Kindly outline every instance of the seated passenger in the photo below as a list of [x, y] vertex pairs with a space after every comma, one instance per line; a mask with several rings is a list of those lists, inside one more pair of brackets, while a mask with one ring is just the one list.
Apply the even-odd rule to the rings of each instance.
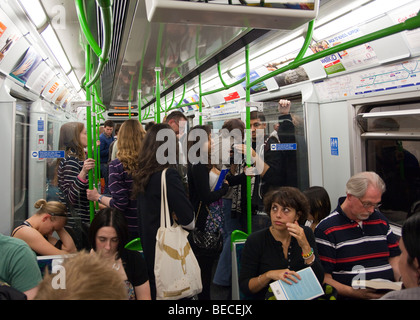
[[298, 220], [305, 219], [309, 211], [309, 205], [305, 196], [297, 189], [293, 187], [279, 187], [268, 192], [264, 198], [264, 206], [265, 212], [270, 212], [271, 222], [271, 227], [250, 234], [243, 249], [239, 279], [240, 290], [247, 295], [252, 295], [256, 299], [263, 299], [267, 292], [269, 284], [277, 280], [281, 280], [290, 284], [298, 281], [295, 277], [301, 278], [296, 272], [310, 265], [321, 284], [323, 280], [324, 272], [318, 255], [313, 232], [309, 227], [299, 226]]
[[346, 197], [340, 198], [336, 210], [318, 224], [315, 230], [315, 234], [320, 257], [325, 270], [325, 282], [337, 289], [339, 297], [362, 299], [373, 299], [378, 298], [382, 295], [370, 289], [358, 289], [352, 287], [352, 280], [362, 278], [368, 280], [380, 278], [392, 281], [399, 279], [398, 262], [400, 251], [398, 247], [398, 238], [391, 230], [388, 220], [378, 209], [381, 204], [381, 197], [386, 188], [382, 179], [375, 172], [361, 172], [350, 178], [346, 185]]
[[406, 220], [402, 228], [402, 236], [399, 245], [402, 253], [399, 262], [399, 269], [401, 273], [404, 289], [399, 291], [395, 291], [388, 293], [380, 299], [409, 300], [420, 300], [420, 246], [418, 236], [420, 233], [420, 213], [419, 211]]
[[125, 283], [129, 300], [151, 300], [151, 295], [146, 264], [140, 252], [127, 250], [123, 247], [128, 243], [128, 227], [124, 215], [115, 208], [106, 208], [99, 211], [92, 222], [89, 231], [89, 238], [93, 251], [99, 252], [106, 262], [110, 269], [115, 269], [120, 276], [121, 280]]
[[63, 261], [62, 268], [55, 273], [47, 274], [39, 285], [39, 290], [34, 300], [126, 300], [127, 296], [125, 288], [117, 271], [107, 265], [105, 260], [99, 255], [94, 254], [90, 254], [85, 251], [82, 251], [73, 256]]
[[[35, 214], [26, 220], [12, 232], [12, 237], [18, 238], [24, 240], [37, 255], [60, 255], [77, 252], [76, 247], [72, 238], [64, 227], [67, 221], [67, 210], [65, 205], [57, 201], [52, 201], [48, 202], [44, 199], [40, 199], [35, 203], [34, 207], [39, 209]], [[57, 233], [60, 239], [53, 237], [54, 230]]]
[[310, 207], [310, 211], [305, 225], [310, 226], [313, 231], [314, 231], [319, 222], [326, 217], [331, 213], [331, 204], [329, 196], [327, 192], [323, 187], [319, 186], [314, 186], [309, 188], [303, 192], [309, 201]]
[[0, 233], [0, 283], [6, 283], [11, 287], [25, 294], [28, 300], [33, 299], [38, 290], [38, 285], [42, 279], [41, 272], [38, 266], [35, 254], [23, 240], [5, 236]]

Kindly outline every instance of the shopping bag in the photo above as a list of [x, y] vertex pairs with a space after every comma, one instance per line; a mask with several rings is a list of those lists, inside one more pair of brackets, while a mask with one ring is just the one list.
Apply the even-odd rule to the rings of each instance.
[[175, 300], [192, 297], [202, 291], [201, 272], [198, 262], [187, 239], [188, 232], [175, 222], [171, 226], [170, 216], [167, 198], [166, 177], [166, 169], [162, 172], [161, 189], [161, 212], [160, 227], [157, 232], [156, 238], [155, 257], [155, 264], [154, 269], [156, 288], [156, 300]]

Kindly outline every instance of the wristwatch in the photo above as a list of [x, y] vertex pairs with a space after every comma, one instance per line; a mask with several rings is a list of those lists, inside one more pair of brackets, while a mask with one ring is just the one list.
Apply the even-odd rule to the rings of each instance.
[[103, 198], [104, 195], [100, 195], [98, 199], [98, 203], [100, 203], [102, 198]]

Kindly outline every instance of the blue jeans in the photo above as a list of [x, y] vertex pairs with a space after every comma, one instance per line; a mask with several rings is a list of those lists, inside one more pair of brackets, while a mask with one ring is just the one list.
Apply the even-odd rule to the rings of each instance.
[[219, 257], [218, 265], [217, 266], [213, 280], [216, 285], [227, 286], [231, 286], [232, 260], [231, 253], [230, 238], [232, 231], [239, 229], [239, 222], [237, 218], [231, 218], [231, 212], [232, 200], [223, 198], [223, 212], [225, 217], [224, 234], [224, 244], [223, 249]]

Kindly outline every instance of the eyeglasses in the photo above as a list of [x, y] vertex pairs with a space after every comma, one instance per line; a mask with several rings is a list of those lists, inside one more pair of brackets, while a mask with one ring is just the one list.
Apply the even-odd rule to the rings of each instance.
[[360, 200], [361, 199], [356, 197], [360, 202], [365, 209], [368, 209], [372, 207], [375, 209], [377, 209], [383, 204], [381, 203], [380, 202], [375, 204], [368, 202], [364, 202]]

